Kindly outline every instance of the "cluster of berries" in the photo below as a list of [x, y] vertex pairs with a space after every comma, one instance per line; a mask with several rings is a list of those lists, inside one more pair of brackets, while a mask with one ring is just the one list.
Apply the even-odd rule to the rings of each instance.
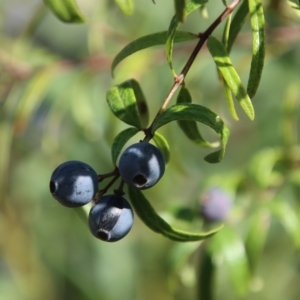
[[[133, 224], [134, 213], [129, 203], [124, 197], [123, 186], [125, 183], [132, 187], [139, 189], [148, 189], [155, 185], [163, 175], [165, 170], [165, 163], [160, 150], [150, 143], [144, 142], [140, 142], [132, 145], [125, 150], [121, 156], [119, 162], [119, 167], [109, 174], [98, 175], [93, 168], [84, 162], [76, 161], [68, 161], [63, 163], [56, 168], [52, 174], [50, 182], [50, 191], [53, 196], [58, 202], [67, 207], [79, 207], [91, 202], [94, 203], [90, 211], [88, 221], [90, 230], [93, 235], [98, 238], [105, 241], [112, 242], [117, 241], [124, 237], [130, 230]], [[120, 176], [122, 180], [119, 188], [114, 190], [114, 194], [104, 195], [110, 187]], [[102, 190], [98, 190], [98, 183], [109, 177], [113, 177], [109, 184]]]

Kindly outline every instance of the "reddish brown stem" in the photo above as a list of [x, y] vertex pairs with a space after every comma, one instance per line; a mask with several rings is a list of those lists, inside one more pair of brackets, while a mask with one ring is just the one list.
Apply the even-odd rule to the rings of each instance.
[[153, 135], [152, 128], [154, 123], [157, 118], [166, 108], [174, 94], [177, 90], [184, 82], [184, 80], [196, 57], [204, 44], [208, 38], [219, 24], [234, 10], [241, 0], [233, 0], [231, 4], [228, 5], [225, 9], [219, 16], [207, 29], [207, 30], [199, 35], [199, 40], [189, 58], [187, 62], [179, 75], [175, 77], [174, 83], [166, 97], [162, 105], [150, 126], [145, 132], [146, 134], [144, 141], [148, 141], [151, 139], [151, 135]]

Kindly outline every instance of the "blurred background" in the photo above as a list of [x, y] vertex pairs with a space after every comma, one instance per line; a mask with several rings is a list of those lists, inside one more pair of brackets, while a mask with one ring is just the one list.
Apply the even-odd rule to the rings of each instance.
[[[206, 106], [220, 115], [231, 131], [226, 155], [222, 163], [211, 165], [202, 160], [210, 150], [200, 148], [187, 139], [176, 124], [171, 123], [159, 130], [168, 140], [171, 150], [171, 160], [161, 181], [145, 194], [151, 203], [164, 219], [180, 228], [198, 231], [204, 226], [199, 212], [200, 202], [207, 189], [216, 187], [230, 195], [233, 204], [226, 218], [224, 230], [205, 242], [183, 243], [173, 242], [151, 231], [136, 217], [132, 230], [124, 239], [116, 243], [105, 243], [92, 236], [85, 221], [78, 217], [76, 210], [63, 207], [54, 200], [49, 191], [49, 179], [56, 166], [65, 161], [75, 159], [88, 163], [100, 174], [110, 172], [113, 168], [110, 151], [114, 137], [128, 126], [113, 116], [106, 102], [106, 93], [109, 88], [130, 78], [138, 80], [148, 101], [150, 116], [154, 117], [174, 81], [166, 61], [164, 47], [160, 46], [141, 51], [125, 59], [116, 69], [113, 78], [110, 68], [114, 56], [127, 44], [138, 37], [167, 29], [174, 12], [173, 1], [135, 1], [135, 10], [133, 16], [125, 16], [113, 1], [80, 0], [76, 1], [87, 19], [85, 24], [67, 24], [59, 21], [40, 0], [1, 0], [0, 5], [0, 299], [13, 300], [95, 299], [100, 300], [200, 299], [206, 277], [215, 299], [276, 299], [295, 300], [300, 298], [300, 150], [299, 142], [300, 64], [300, 32], [299, 11], [291, 7], [289, 1], [277, 0], [264, 0], [267, 40], [265, 67], [258, 93], [252, 100], [257, 117], [251, 122], [237, 106], [239, 121], [232, 120], [213, 61], [205, 47], [201, 50], [185, 81], [195, 102]], [[232, 49], [231, 58], [242, 79], [246, 84], [251, 60], [251, 31], [248, 19]], [[208, 2], [205, 11], [193, 13], [179, 29], [198, 33], [206, 29], [223, 9], [222, 0]], [[179, 72], [189, 56], [196, 42], [176, 44], [174, 52], [174, 67]], [[204, 136], [211, 141], [217, 141], [215, 133], [200, 124]], [[213, 33], [217, 38], [221, 38], [224, 23]]]

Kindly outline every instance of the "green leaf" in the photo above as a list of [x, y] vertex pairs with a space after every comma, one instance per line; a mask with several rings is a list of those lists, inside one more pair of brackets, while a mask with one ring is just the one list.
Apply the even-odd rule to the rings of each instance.
[[279, 174], [273, 171], [275, 164], [282, 158], [284, 154], [283, 154], [281, 149], [271, 148], [266, 148], [255, 155], [250, 165], [249, 173], [255, 181], [256, 184], [261, 188], [267, 188], [271, 185], [273, 186], [278, 183], [278, 179]]
[[288, 234], [292, 240], [296, 248], [299, 249], [300, 247], [300, 234], [299, 236], [300, 228], [300, 222], [297, 215], [297, 212], [293, 206], [284, 199], [274, 199], [270, 204], [269, 206], [272, 214], [277, 217]]
[[255, 119], [254, 118], [254, 110], [250, 99], [244, 87], [243, 86], [239, 76], [233, 66], [226, 50], [222, 43], [212, 36], [208, 37], [207, 45], [209, 50], [216, 64], [224, 79], [234, 95], [236, 97], [244, 111], [251, 120]]
[[33, 76], [26, 87], [20, 100], [17, 107], [15, 117], [15, 130], [21, 132], [25, 130], [31, 120], [32, 116], [41, 104], [50, 85], [59, 71], [59, 69], [50, 67], [49, 68], [45, 68], [36, 73], [34, 77]]
[[[142, 129], [142, 127], [139, 112], [139, 108], [138, 103], [144, 103], [145, 98], [141, 97], [142, 92], [137, 82], [133, 79], [125, 81], [121, 84], [111, 88], [107, 91], [106, 98], [108, 103], [114, 115], [124, 122], [132, 126]], [[135, 91], [137, 90], [137, 96]]]
[[296, 13], [296, 14], [299, 18], [300, 14], [300, 0], [288, 0], [289, 5], [293, 8]]
[[230, 30], [231, 24], [231, 13], [227, 18], [223, 33], [222, 40], [222, 42], [226, 49], [228, 49], [228, 42]]
[[[116, 66], [123, 60], [130, 55], [136, 52], [153, 46], [165, 44], [168, 36], [167, 31], [161, 31], [163, 32], [159, 32], [152, 34], [144, 36], [133, 41], [124, 47], [115, 57], [112, 63], [111, 71], [113, 73]], [[189, 32], [183, 31], [177, 31], [175, 36], [174, 43], [181, 42], [195, 39], [199, 38], [195, 35]]]
[[44, 0], [45, 3], [60, 20], [69, 23], [81, 23], [85, 21], [85, 20], [76, 3], [74, 0]]
[[133, 14], [134, 10], [134, 4], [133, 0], [115, 0], [116, 3], [120, 9], [124, 14], [129, 16]]
[[178, 20], [183, 23], [184, 22], [185, 12], [185, 0], [174, 0], [176, 15], [175, 13], [177, 20]]
[[246, 254], [243, 242], [240, 236], [237, 235], [236, 231], [228, 226], [225, 226], [222, 231], [221, 231], [210, 239], [208, 247], [208, 251], [215, 257], [223, 258], [224, 263], [228, 269], [230, 278], [237, 293], [242, 296], [246, 294], [248, 286], [249, 272]]
[[265, 27], [264, 14], [262, 5], [261, 0], [248, 0], [250, 16], [252, 31], [252, 58], [250, 71], [247, 89], [248, 94], [252, 99], [256, 93], [257, 89], [259, 85], [263, 69], [264, 64], [265, 52]]
[[155, 120], [152, 126], [152, 134], [160, 127], [172, 121], [178, 120], [182, 120], [195, 121], [202, 123], [212, 128], [219, 136], [221, 140], [221, 149], [206, 156], [205, 159], [208, 162], [212, 163], [216, 163], [221, 161], [224, 155], [226, 147], [230, 132], [223, 122], [220, 117], [206, 107], [197, 104], [185, 103], [180, 103], [182, 104], [177, 104], [170, 107], [160, 114]]
[[159, 233], [172, 240], [183, 242], [198, 241], [204, 239], [213, 235], [222, 229], [223, 225], [217, 228], [207, 232], [196, 233], [179, 230], [172, 227], [159, 216], [140, 190], [128, 187], [129, 196], [133, 207], [135, 211], [143, 222], [153, 231]]
[[222, 82], [223, 82], [224, 91], [227, 103], [229, 110], [230, 113], [234, 120], [239, 120], [238, 115], [237, 115], [233, 99], [231, 90], [225, 80], [223, 78]]
[[245, 244], [246, 252], [248, 257], [249, 267], [252, 275], [255, 275], [255, 271], [263, 250], [266, 240], [270, 224], [271, 219], [269, 210], [265, 208], [261, 208], [255, 213], [253, 215], [250, 220], [249, 231], [247, 235]]
[[211, 254], [204, 245], [203, 249], [201, 249], [202, 251], [202, 256], [200, 262], [199, 274], [198, 285], [197, 283], [198, 289], [199, 299], [204, 300], [212, 300], [214, 299], [213, 294], [214, 296], [214, 279], [215, 275], [216, 267], [213, 262], [213, 258]]
[[140, 119], [142, 127], [147, 127], [149, 120], [149, 112], [147, 103], [143, 92], [139, 84], [136, 80], [132, 79], [131, 80], [131, 85], [135, 95], [136, 101], [136, 103]]
[[[218, 69], [218, 73], [224, 88], [225, 97], [227, 101], [227, 103], [230, 113], [235, 120], [237, 120], [239, 119], [236, 112], [234, 103], [231, 90], [230, 89], [219, 70]], [[230, 14], [227, 19], [223, 34], [222, 41], [222, 42], [227, 50], [228, 50], [228, 45], [230, 36], [231, 22], [231, 14]]]
[[[177, 18], [176, 14], [172, 19], [170, 23], [167, 35], [166, 46], [166, 50], [167, 60], [169, 64], [171, 70], [174, 76], [176, 76], [176, 72], [173, 68], [172, 60], [173, 48], [177, 31], [177, 29], [181, 20]], [[183, 16], [183, 18], [191, 13], [202, 5], [209, 1], [207, 0], [191, 0], [186, 3], [185, 8], [185, 16]]]
[[[178, 121], [179, 127], [180, 127], [187, 137], [195, 143], [201, 146], [213, 148], [219, 146], [219, 143], [210, 143], [204, 140], [198, 129], [197, 125], [195, 121], [179, 120]], [[178, 95], [177, 100], [177, 104], [184, 103], [191, 103], [192, 99], [190, 94], [187, 88], [183, 87], [182, 87]]]
[[111, 152], [113, 164], [116, 165], [116, 162], [121, 151], [124, 146], [130, 138], [131, 138], [140, 131], [138, 128], [132, 127], [130, 128], [128, 128], [120, 132], [115, 138], [112, 145]]
[[239, 7], [233, 18], [231, 22], [230, 27], [227, 44], [227, 46], [226, 48], [228, 53], [230, 53], [232, 46], [237, 36], [245, 22], [247, 16], [249, 11], [248, 6], [248, 0], [244, 0]]
[[160, 134], [157, 132], [155, 132], [153, 139], [157, 147], [161, 152], [163, 156], [164, 160], [166, 164], [169, 162], [170, 158], [170, 149], [169, 145], [167, 141], [164, 137], [164, 136]]

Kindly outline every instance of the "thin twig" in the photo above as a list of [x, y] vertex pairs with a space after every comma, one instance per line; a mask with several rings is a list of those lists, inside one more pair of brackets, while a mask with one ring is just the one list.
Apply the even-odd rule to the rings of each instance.
[[[199, 40], [194, 49], [187, 62], [179, 75], [175, 77], [175, 81], [163, 103], [157, 114], [149, 127], [146, 132], [149, 134], [152, 134], [152, 128], [154, 123], [157, 118], [166, 108], [175, 92], [176, 92], [180, 85], [184, 84], [184, 80], [195, 59], [204, 44], [208, 38], [212, 33], [217, 26], [234, 10], [241, 0], [233, 0], [231, 4], [227, 5], [225, 9], [213, 23], [209, 26], [205, 32], [199, 34]], [[144, 140], [150, 140], [147, 135]]]

